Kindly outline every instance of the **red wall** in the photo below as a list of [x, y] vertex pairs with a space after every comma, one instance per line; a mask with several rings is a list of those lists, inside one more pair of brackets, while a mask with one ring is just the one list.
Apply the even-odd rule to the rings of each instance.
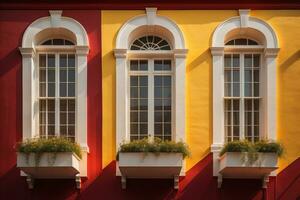
[[24, 177], [20, 177], [20, 172], [16, 167], [16, 155], [14, 147], [17, 141], [22, 139], [22, 81], [21, 58], [18, 48], [21, 44], [22, 35], [28, 25], [39, 17], [48, 16], [48, 11], [0, 11], [0, 199], [115, 199], [211, 199], [281, 199], [286, 200], [300, 198], [300, 159], [297, 160], [275, 178], [271, 178], [268, 189], [264, 191], [261, 187], [261, 180], [224, 180], [221, 190], [217, 188], [217, 180], [212, 175], [212, 155], [210, 154], [187, 172], [187, 176], [180, 181], [180, 191], [173, 190], [171, 180], [129, 180], [126, 191], [121, 189], [120, 178], [115, 176], [115, 163], [113, 162], [101, 172], [101, 154], [101, 121], [101, 52], [100, 11], [95, 10], [83, 11], [64, 11], [62, 15], [74, 18], [84, 26], [89, 36], [90, 44], [90, 53], [88, 59], [88, 142], [90, 149], [88, 160], [88, 179], [83, 181], [83, 186], [81, 190], [75, 189], [75, 180], [36, 180], [34, 190], [29, 190]]

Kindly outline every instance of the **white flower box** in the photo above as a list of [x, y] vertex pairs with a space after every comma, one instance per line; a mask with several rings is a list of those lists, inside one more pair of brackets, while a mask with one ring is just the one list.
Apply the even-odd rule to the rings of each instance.
[[126, 189], [126, 178], [170, 178], [174, 179], [174, 187], [178, 190], [178, 180], [183, 164], [183, 157], [182, 153], [155, 153], [133, 152], [119, 152], [119, 160], [118, 164], [122, 177], [122, 187]]
[[278, 157], [276, 153], [256, 153], [257, 159], [250, 159], [248, 153], [242, 152], [228, 152], [220, 157], [220, 168], [219, 172], [223, 177], [232, 178], [263, 178], [268, 175], [273, 171], [277, 169]]
[[17, 155], [17, 167], [19, 168], [28, 175], [33, 178], [45, 178], [49, 179], [58, 178], [74, 178], [79, 172], [79, 166], [80, 158], [75, 154], [71, 152], [46, 153], [43, 153], [38, 156], [34, 153], [27, 154], [18, 152]]

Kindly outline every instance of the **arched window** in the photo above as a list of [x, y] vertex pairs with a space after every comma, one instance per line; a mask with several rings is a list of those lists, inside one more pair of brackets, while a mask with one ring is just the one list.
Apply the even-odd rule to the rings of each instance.
[[160, 37], [151, 35], [147, 35], [149, 36], [144, 36], [139, 38], [135, 40], [131, 46], [130, 50], [171, 50], [171, 48], [168, 42]]
[[246, 38], [236, 38], [238, 39], [233, 39], [225, 43], [225, 45], [258, 45], [258, 43], [254, 40]]
[[62, 39], [57, 38], [53, 39], [49, 39], [41, 43], [41, 45], [76, 45], [71, 41], [66, 39]]
[[182, 33], [176, 24], [172, 21], [165, 17], [157, 16], [155, 8], [146, 8], [146, 14], [133, 18], [121, 27], [116, 40], [116, 47], [115, 51], [116, 63], [116, 146], [117, 150], [121, 142], [153, 136], [158, 137], [164, 140], [185, 141], [185, 84], [185, 59], [187, 51], [185, 45]]

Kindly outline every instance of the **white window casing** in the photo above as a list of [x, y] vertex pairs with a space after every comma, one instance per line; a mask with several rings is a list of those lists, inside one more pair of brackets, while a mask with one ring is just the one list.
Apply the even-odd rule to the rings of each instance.
[[30, 25], [27, 28], [23, 35], [22, 46], [19, 48], [22, 55], [22, 101], [23, 109], [22, 120], [23, 140], [33, 138], [38, 136], [38, 120], [39, 116], [38, 99], [39, 94], [38, 59], [37, 52], [41, 50], [44, 51], [50, 50], [52, 51], [61, 50], [65, 51], [70, 50], [70, 47], [66, 48], [63, 46], [54, 46], [48, 47], [38, 46], [42, 40], [53, 37], [58, 32], [60, 37], [65, 37], [73, 41], [76, 45], [71, 50], [75, 52], [75, 60], [76, 74], [75, 78], [76, 86], [75, 92], [76, 100], [76, 117], [75, 140], [82, 147], [83, 157], [80, 163], [80, 172], [79, 176], [87, 176], [87, 154], [89, 150], [87, 142], [87, 57], [89, 50], [89, 43], [87, 33], [82, 25], [77, 21], [71, 18], [62, 16], [62, 11], [57, 10], [53, 11], [49, 11], [50, 16], [37, 19]]
[[[167, 57], [172, 58], [174, 64], [173, 66], [173, 78], [174, 82], [172, 83], [174, 88], [173, 91], [174, 105], [172, 105], [174, 113], [171, 115], [175, 117], [172, 126], [172, 136], [175, 141], [181, 141], [185, 142], [185, 76], [186, 72], [185, 65], [187, 50], [185, 47], [184, 38], [182, 33], [176, 23], [165, 17], [156, 15], [157, 8], [146, 8], [146, 14], [135, 17], [127, 21], [121, 28], [117, 36], [116, 43], [116, 49], [113, 51], [116, 59], [116, 150], [117, 152], [121, 143], [130, 139], [128, 118], [129, 113], [128, 90], [128, 82], [129, 78], [128, 73], [128, 59], [133, 55], [138, 55], [142, 57], [155, 58], [165, 58]], [[129, 50], [132, 41], [142, 35], [149, 34], [161, 36], [167, 39], [171, 43], [172, 49], [164, 55], [164, 51], [140, 51], [138, 52]], [[149, 33], [142, 27], [156, 27], [159, 31], [156, 33], [151, 32]], [[117, 166], [117, 175], [120, 175], [119, 171]]]
[[[228, 38], [234, 36], [233, 33], [240, 34], [242, 38], [245, 35], [251, 35], [254, 39], [259, 40], [262, 44], [254, 47], [248, 46], [247, 49], [258, 50], [263, 51], [261, 67], [263, 71], [261, 80], [263, 85], [262, 96], [263, 100], [262, 111], [264, 113], [263, 118], [263, 128], [260, 129], [265, 139], [276, 140], [276, 117], [276, 58], [279, 51], [279, 47], [277, 37], [272, 27], [263, 20], [249, 16], [251, 10], [239, 10], [239, 16], [233, 17], [220, 24], [215, 30], [213, 34], [211, 50], [213, 66], [213, 142], [211, 146], [211, 150], [213, 154], [213, 172], [214, 176], [218, 176], [219, 166], [219, 153], [225, 142], [224, 119], [224, 51], [226, 51], [225, 43]], [[245, 51], [242, 47], [237, 47], [236, 50]]]

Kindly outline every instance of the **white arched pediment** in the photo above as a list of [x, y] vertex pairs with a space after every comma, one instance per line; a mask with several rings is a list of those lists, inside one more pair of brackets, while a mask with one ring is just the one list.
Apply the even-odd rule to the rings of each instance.
[[170, 32], [172, 37], [174, 50], [175, 49], [185, 49], [185, 43], [183, 35], [180, 29], [177, 24], [168, 18], [167, 17], [159, 16], [156, 15], [156, 9], [154, 8], [147, 8], [146, 11], [147, 13], [144, 15], [138, 16], [131, 19], [126, 22], [121, 28], [117, 36], [116, 43], [116, 48], [119, 49], [128, 49], [129, 47], [130, 35], [138, 28], [142, 26], [159, 26]]
[[265, 48], [279, 48], [278, 41], [275, 33], [272, 27], [264, 21], [260, 19], [254, 17], [250, 17], [248, 16], [248, 12], [246, 12], [242, 10], [241, 12], [240, 10], [240, 16], [230, 18], [219, 25], [218, 26], [215, 30], [213, 36], [212, 43], [212, 47], [224, 47], [224, 42], [228, 33], [235, 29], [246, 29], [248, 28], [253, 29], [260, 32], [264, 37], [265, 41]]
[[77, 40], [73, 42], [75, 42], [77, 46], [89, 46], [88, 36], [85, 30], [81, 24], [77, 21], [71, 18], [61, 16], [62, 12], [63, 11], [49, 11], [51, 16], [39, 18], [29, 25], [25, 32], [23, 36], [22, 43], [22, 48], [32, 48], [35, 44], [35, 38], [37, 34], [44, 30], [49, 29], [60, 29], [58, 28], [66, 29], [74, 34], [75, 40]]

